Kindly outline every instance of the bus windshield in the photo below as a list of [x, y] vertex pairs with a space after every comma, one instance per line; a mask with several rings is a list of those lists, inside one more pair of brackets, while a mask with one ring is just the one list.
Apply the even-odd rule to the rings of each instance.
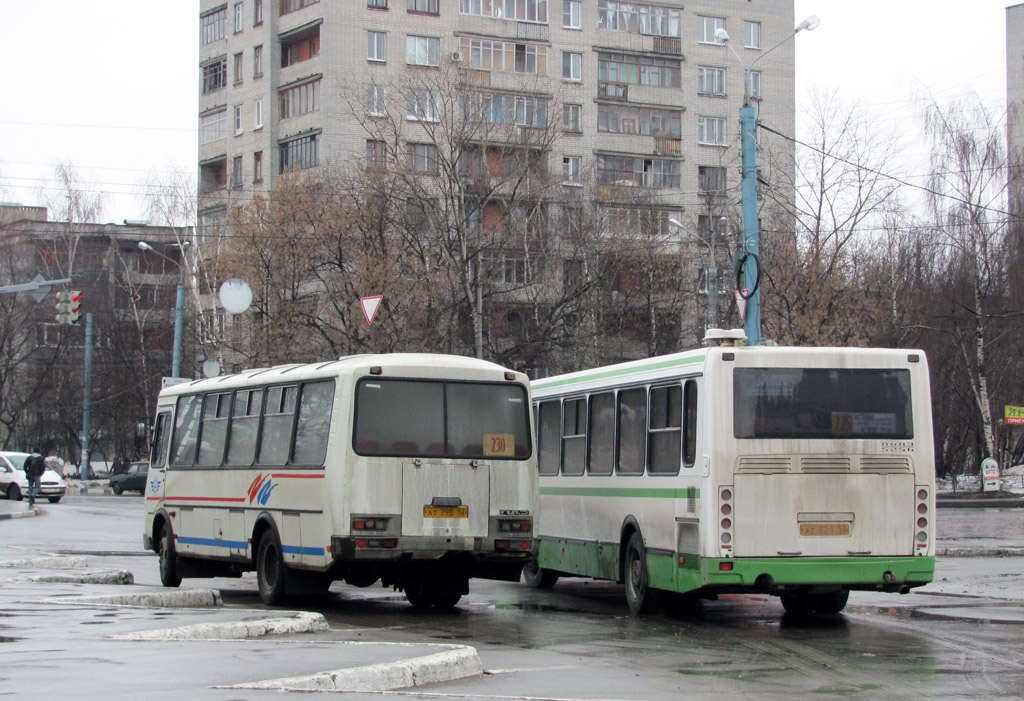
[[855, 369], [747, 368], [735, 368], [734, 373], [734, 434], [736, 438], [837, 439], [844, 438], [867, 439], [913, 439], [910, 373], [906, 370]]
[[354, 435], [354, 448], [361, 455], [483, 458], [496, 459], [526, 459], [531, 453], [526, 389], [521, 385], [421, 380], [401, 380], [366, 378], [357, 387]]

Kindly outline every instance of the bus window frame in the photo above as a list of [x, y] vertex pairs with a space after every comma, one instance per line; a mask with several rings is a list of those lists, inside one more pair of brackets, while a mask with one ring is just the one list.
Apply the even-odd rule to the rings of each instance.
[[[683, 389], [681, 380], [675, 380], [670, 382], [659, 382], [648, 387], [647, 444], [646, 473], [651, 476], [664, 477], [679, 475], [682, 458], [684, 416], [683, 411]], [[654, 405], [654, 394], [661, 390], [667, 390], [671, 396], [672, 388], [677, 388], [679, 392], [679, 426], [668, 425], [655, 429], [652, 425], [655, 416]], [[652, 463], [654, 458], [653, 441], [655, 436], [668, 434], [671, 433], [679, 433], [679, 449], [671, 451], [670, 455], [674, 454], [677, 459], [673, 462], [674, 469], [662, 471], [654, 471]], [[669, 411], [665, 413], [666, 423], [671, 412]]]
[[626, 471], [622, 469], [622, 450], [623, 446], [622, 417], [622, 397], [626, 394], [639, 391], [643, 393], [643, 401], [636, 406], [642, 407], [645, 413], [648, 411], [648, 399], [649, 393], [647, 384], [636, 385], [618, 388], [616, 395], [616, 443], [615, 474], [625, 476], [640, 476], [647, 473], [647, 435], [648, 419], [646, 415], [642, 418], [643, 436], [640, 442], [642, 454], [639, 463], [639, 470]]
[[[586, 461], [585, 466], [587, 475], [602, 476], [609, 476], [614, 475], [616, 455], [617, 419], [616, 392], [612, 389], [592, 393], [588, 395]], [[612, 412], [611, 432], [611, 442], [606, 469], [598, 470], [593, 469], [594, 462], [593, 457], [593, 445], [594, 433], [590, 428], [595, 425], [593, 418], [594, 408], [596, 404], [595, 398], [609, 397], [611, 401], [610, 408]]]
[[[586, 470], [587, 454], [587, 439], [589, 431], [589, 395], [575, 396], [563, 398], [562, 407], [560, 453], [560, 474], [564, 476], [583, 476]], [[582, 443], [579, 466], [574, 466], [573, 472], [567, 469], [566, 451], [568, 446], [567, 440], [575, 442], [571, 445], [575, 448], [577, 443]], [[566, 405], [571, 402], [575, 404], [575, 419], [573, 429], [579, 431], [581, 415], [580, 404], [582, 402], [582, 433], [566, 434], [566, 422], [567, 416]]]
[[[545, 476], [557, 476], [561, 470], [561, 427], [562, 421], [561, 398], [555, 398], [538, 401], [535, 409], [537, 425], [536, 433], [537, 437], [538, 474]], [[554, 434], [549, 438], [556, 439], [556, 448], [553, 452], [555, 456], [554, 465], [548, 466], [541, 463], [547, 446], [544, 437], [543, 422], [545, 411], [545, 405], [553, 408], [557, 417]]]

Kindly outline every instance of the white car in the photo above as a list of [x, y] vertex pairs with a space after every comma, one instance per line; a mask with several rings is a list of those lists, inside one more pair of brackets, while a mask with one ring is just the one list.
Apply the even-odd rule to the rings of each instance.
[[[16, 452], [0, 452], [0, 494], [10, 500], [20, 500], [28, 495], [28, 481], [23, 468], [25, 461], [31, 454]], [[51, 469], [47, 468], [41, 479], [38, 498], [46, 498], [52, 503], [58, 503], [66, 491], [66, 484], [61, 475]]]

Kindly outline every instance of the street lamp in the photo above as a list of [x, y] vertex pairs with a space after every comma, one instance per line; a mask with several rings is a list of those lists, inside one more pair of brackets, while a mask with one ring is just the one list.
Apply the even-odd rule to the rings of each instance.
[[[710, 262], [706, 274], [708, 290], [707, 329], [718, 328], [718, 304], [717, 300], [718, 272], [716, 264], [715, 251], [716, 240], [715, 235], [715, 226], [712, 226], [708, 236], [710, 240], [698, 239], [681, 240], [681, 243], [703, 242], [709, 247]], [[673, 218], [669, 218], [668, 222], [682, 230], [686, 230], [679, 221]], [[726, 217], [720, 217], [718, 221], [724, 227], [727, 222]]]
[[[181, 267], [180, 263], [154, 249], [150, 244], [140, 240], [137, 245], [140, 249], [152, 252], [176, 264], [179, 269], [179, 281], [177, 287], [175, 314], [174, 339], [171, 376], [175, 378], [180, 377], [183, 314], [184, 298], [184, 285], [181, 279]], [[186, 242], [178, 245], [183, 249], [190, 243]]]
[[818, 17], [812, 15], [800, 23], [790, 34], [755, 58], [747, 68], [742, 59], [729, 43], [729, 33], [723, 28], [716, 29], [714, 37], [717, 43], [728, 46], [743, 70], [744, 97], [743, 104], [739, 111], [741, 136], [743, 245], [743, 284], [746, 289], [737, 290], [748, 301], [743, 325], [750, 345], [761, 345], [761, 318], [759, 281], [760, 273], [758, 256], [759, 248], [759, 233], [757, 211], [757, 176], [755, 134], [756, 122], [754, 109], [751, 105], [750, 86], [750, 73], [754, 65], [761, 59], [803, 30], [814, 30], [820, 23]]

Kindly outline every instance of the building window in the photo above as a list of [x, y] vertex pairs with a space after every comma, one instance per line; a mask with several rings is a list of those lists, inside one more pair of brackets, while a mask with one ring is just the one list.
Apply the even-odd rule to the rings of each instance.
[[727, 120], [724, 118], [708, 117], [698, 117], [698, 143], [706, 145], [714, 145], [719, 146], [727, 144], [726, 138], [726, 128]]
[[614, 236], [635, 236], [639, 234], [652, 238], [661, 239], [669, 237], [676, 229], [670, 222], [671, 218], [681, 216], [677, 210], [656, 209], [651, 207], [625, 207], [611, 206], [604, 210], [600, 219], [603, 234]]
[[282, 68], [314, 58], [319, 55], [320, 45], [320, 38], [319, 27], [316, 27], [312, 34], [305, 34], [301, 38], [293, 39], [286, 43], [282, 41], [282, 59], [281, 64]]
[[598, 131], [609, 133], [636, 134], [675, 139], [681, 139], [681, 112], [677, 110], [650, 108], [643, 108], [626, 105], [598, 103]]
[[263, 127], [263, 103], [262, 99], [257, 99], [254, 104], [254, 129], [259, 129]]
[[320, 79], [312, 81], [284, 89], [280, 91], [280, 118], [285, 119], [303, 115], [319, 110]]
[[700, 66], [698, 68], [698, 95], [725, 96], [725, 86], [726, 70], [723, 68]]
[[625, 99], [627, 95], [625, 86], [630, 84], [676, 88], [680, 87], [680, 60], [604, 52], [598, 52], [598, 96]]
[[531, 22], [548, 23], [548, 0], [506, 0], [502, 2], [498, 0], [460, 0], [460, 13], [465, 14]]
[[263, 181], [262, 167], [263, 163], [263, 151], [258, 151], [254, 153], [254, 183], [259, 183]]
[[243, 67], [244, 63], [243, 58], [243, 53], [238, 53], [233, 56], [234, 82], [235, 84], [239, 84], [243, 82]]
[[263, 72], [263, 64], [262, 60], [263, 54], [263, 45], [255, 46], [253, 52], [254, 72], [254, 78], [258, 78], [262, 76]]
[[409, 120], [430, 121], [438, 121], [438, 112], [434, 95], [430, 90], [422, 89], [412, 89], [407, 94], [407, 117]]
[[744, 21], [745, 39], [745, 48], [757, 49], [761, 48], [761, 22]]
[[518, 95], [505, 95], [485, 93], [476, 93], [463, 99], [463, 111], [467, 120], [474, 120], [479, 118], [488, 123], [513, 123], [520, 126], [542, 128], [547, 126], [547, 98]]
[[319, 2], [321, 0], [281, 0], [280, 5], [280, 14], [286, 14], [303, 8]]
[[385, 62], [386, 58], [386, 33], [378, 31], [367, 31], [368, 45], [368, 50], [367, 57], [369, 61], [380, 62]]
[[366, 105], [367, 113], [371, 116], [386, 116], [385, 89], [383, 86], [369, 85], [367, 91], [367, 101]]
[[414, 172], [422, 174], [433, 174], [438, 172], [437, 153], [436, 145], [430, 144], [421, 144], [411, 143], [407, 145], [407, 151], [409, 159], [409, 166]]
[[438, 14], [438, 0], [408, 0], [407, 8], [409, 12], [417, 12], [433, 14]]
[[227, 73], [226, 68], [227, 62], [227, 58], [220, 58], [211, 63], [202, 66], [203, 82], [202, 94], [209, 94], [225, 87]]
[[581, 156], [562, 156], [562, 162], [563, 178], [565, 182], [577, 184], [581, 182]]
[[680, 30], [680, 20], [681, 14], [679, 9], [639, 4], [614, 0], [598, 0], [598, 16], [600, 28], [637, 34], [677, 38], [681, 37]]
[[761, 71], [751, 71], [746, 73], [746, 85], [749, 97], [756, 99], [761, 99]]
[[202, 16], [201, 19], [201, 25], [202, 43], [205, 45], [221, 40], [225, 38], [225, 28], [227, 16], [227, 6]]
[[243, 133], [242, 116], [242, 105], [234, 106], [234, 131], [236, 135]]
[[244, 5], [241, 1], [234, 4], [234, 33], [239, 33], [243, 31], [244, 27]]
[[254, 26], [258, 26], [262, 25], [263, 21], [263, 0], [254, 0]]
[[562, 72], [562, 77], [569, 80], [577, 81], [581, 80], [582, 75], [582, 54], [574, 52], [562, 52], [563, 61]]
[[284, 173], [293, 169], [302, 170], [317, 166], [318, 159], [319, 134], [293, 139], [280, 145], [280, 172]]
[[439, 66], [440, 42], [439, 38], [421, 36], [407, 35], [406, 59], [406, 63], [410, 65], [431, 66]]
[[366, 142], [366, 167], [380, 169], [384, 167], [386, 163], [385, 158], [385, 141], [367, 139]]
[[367, 0], [367, 7], [377, 9], [387, 9], [387, 0]]
[[720, 28], [725, 29], [725, 19], [719, 17], [697, 16], [697, 28], [698, 42], [718, 44], [714, 33]]
[[582, 29], [581, 14], [581, 6], [582, 4], [580, 0], [563, 0], [563, 28], [578, 29]]
[[226, 137], [226, 109], [222, 109], [216, 112], [204, 115], [200, 117], [200, 144], [207, 144]]
[[231, 187], [234, 188], [241, 188], [243, 183], [243, 156], [237, 156], [232, 159], [232, 164]]
[[680, 161], [658, 158], [635, 156], [597, 155], [597, 180], [599, 184], [633, 186], [655, 188], [678, 188], [680, 181]]
[[726, 189], [726, 168], [719, 166], [698, 166], [698, 194], [704, 195], [717, 194], [723, 194]]
[[475, 70], [527, 73], [546, 76], [546, 47], [528, 44], [462, 37], [460, 47], [463, 55], [469, 57], [469, 67]]
[[565, 104], [563, 107], [563, 128], [566, 133], [582, 133], [582, 105], [576, 104]]

